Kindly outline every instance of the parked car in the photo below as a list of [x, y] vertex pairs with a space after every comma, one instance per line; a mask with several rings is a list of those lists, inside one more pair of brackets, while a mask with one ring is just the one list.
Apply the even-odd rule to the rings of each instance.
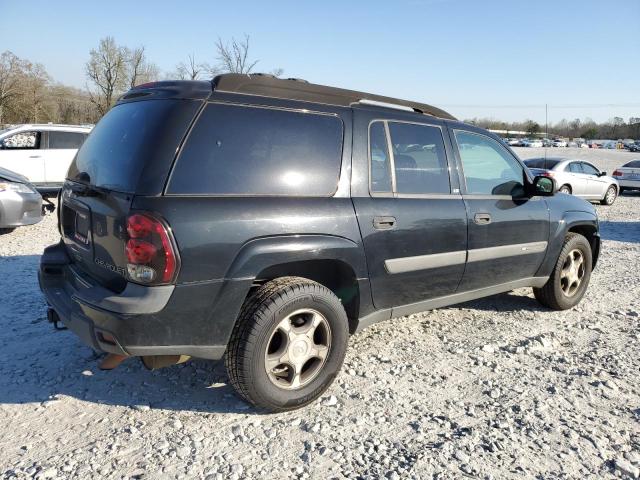
[[526, 146], [529, 147], [542, 148], [544, 145], [542, 141], [542, 140], [537, 139], [533, 139], [528, 141]]
[[91, 127], [47, 124], [31, 124], [19, 126], [0, 132], [0, 166], [9, 170], [25, 176], [44, 196], [51, 196], [57, 194], [65, 179], [67, 171], [77, 150], [82, 144], [91, 130]]
[[619, 194], [619, 185], [616, 179], [607, 175], [592, 164], [582, 160], [562, 158], [532, 158], [524, 161], [525, 165], [536, 175], [548, 176], [555, 179], [559, 192], [574, 195], [590, 201], [596, 200], [605, 205], [612, 205]]
[[521, 140], [516, 138], [514, 138], [508, 140], [508, 144], [511, 146], [521, 146]]
[[640, 152], [640, 143], [633, 143], [631, 144], [627, 144], [625, 148], [629, 151], [632, 152]]
[[621, 194], [625, 190], [640, 190], [640, 160], [633, 160], [616, 169], [612, 175], [617, 181], [619, 184]]
[[533, 176], [496, 134], [455, 120], [449, 113], [429, 105], [269, 76], [226, 74], [209, 81], [182, 81], [145, 84], [128, 91], [101, 120], [75, 157], [62, 192], [59, 223], [61, 242], [44, 250], [39, 273], [40, 284], [50, 306], [49, 320], [63, 323], [93, 349], [111, 353], [105, 366], [112, 367], [123, 357], [142, 356], [147, 366], [170, 364], [190, 356], [225, 360], [231, 385], [247, 401], [272, 412], [305, 406], [323, 393], [340, 371], [350, 335], [376, 322], [524, 287], [533, 287], [536, 298], [545, 306], [560, 310], [574, 307], [584, 295], [601, 248], [595, 207], [577, 197], [554, 194], [554, 179]]
[[38, 223], [42, 218], [42, 198], [33, 185], [29, 183], [27, 178], [23, 176], [0, 167], [0, 233], [7, 233], [15, 229], [16, 227], [30, 225]]
[[553, 141], [552, 146], [555, 147], [559, 147], [561, 148], [569, 146], [567, 145], [569, 144], [565, 141], [560, 139], [557, 139]]

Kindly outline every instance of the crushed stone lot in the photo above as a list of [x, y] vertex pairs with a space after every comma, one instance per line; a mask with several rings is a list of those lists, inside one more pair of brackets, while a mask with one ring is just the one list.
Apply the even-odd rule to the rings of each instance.
[[[149, 373], [135, 358], [108, 373], [98, 370], [99, 357], [68, 331], [54, 332], [46, 319], [45, 303], [37, 285], [37, 267], [43, 248], [59, 239], [53, 214], [35, 227], [18, 229], [0, 237], [0, 478], [195, 478], [218, 479], [263, 478], [640, 478], [640, 192], [623, 194], [612, 207], [597, 205], [603, 240], [602, 253], [584, 301], [570, 311], [556, 312], [542, 308], [527, 289], [377, 324], [351, 339], [343, 370], [324, 397], [305, 409], [282, 414], [262, 414], [239, 399], [230, 388], [221, 362], [194, 361]], [[580, 156], [609, 172], [640, 154], [600, 150], [549, 149], [549, 155]], [[522, 158], [543, 155], [543, 149], [517, 149]]]

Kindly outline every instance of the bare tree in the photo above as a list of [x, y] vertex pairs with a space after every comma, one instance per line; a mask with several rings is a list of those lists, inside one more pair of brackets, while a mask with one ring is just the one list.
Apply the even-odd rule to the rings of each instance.
[[251, 72], [258, 62], [258, 60], [252, 61], [249, 60], [249, 43], [250, 37], [245, 34], [244, 40], [238, 41], [234, 38], [229, 42], [224, 42], [219, 37], [216, 45], [218, 56], [218, 60], [220, 69], [225, 72], [232, 73], [247, 74]]
[[51, 81], [50, 77], [42, 64], [36, 63], [26, 62], [24, 76], [24, 100], [27, 108], [26, 109], [29, 113], [29, 121], [36, 123], [42, 120], [41, 112], [45, 103], [49, 101], [48, 94], [48, 87]]
[[189, 54], [187, 63], [181, 61], [176, 67], [176, 76], [181, 80], [196, 80], [200, 79], [204, 72], [211, 72], [211, 68], [208, 64], [204, 63], [200, 63], [196, 62], [194, 54]]
[[0, 124], [2, 124], [4, 119], [4, 114], [6, 109], [16, 97], [20, 95], [20, 79], [22, 71], [22, 63], [20, 59], [10, 51], [5, 51], [0, 56]]
[[86, 73], [87, 77], [93, 84], [95, 88], [89, 90], [91, 100], [95, 105], [100, 115], [104, 115], [112, 105], [117, 95], [125, 89], [127, 84], [127, 75], [128, 49], [117, 45], [113, 37], [109, 37], [102, 38], [97, 49], [92, 49], [90, 53], [90, 58], [86, 65]]
[[140, 84], [156, 80], [159, 75], [159, 70], [157, 66], [147, 60], [145, 52], [145, 47], [141, 46], [127, 52], [128, 62], [128, 69], [129, 85], [132, 88]]

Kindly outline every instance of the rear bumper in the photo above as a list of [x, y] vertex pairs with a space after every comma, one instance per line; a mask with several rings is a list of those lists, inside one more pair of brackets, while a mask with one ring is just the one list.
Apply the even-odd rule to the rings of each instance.
[[[202, 345], [201, 325], [196, 314], [190, 317], [190, 309], [185, 303], [191, 293], [198, 295], [202, 293], [173, 286], [149, 287], [128, 283], [124, 291], [117, 294], [99, 285], [95, 285], [72, 265], [62, 243], [46, 248], [41, 260], [39, 275], [39, 283], [49, 305], [56, 313], [62, 323], [79, 337], [83, 343], [99, 351], [134, 356], [157, 355], [187, 355], [218, 360], [223, 356], [226, 345]], [[197, 299], [191, 304], [199, 305]]]
[[627, 180], [617, 179], [618, 183], [620, 187], [625, 188], [636, 189], [640, 189], [640, 180]]
[[0, 228], [10, 228], [35, 224], [41, 221], [42, 217], [42, 198], [39, 194], [33, 193], [21, 193], [7, 191], [0, 193]]

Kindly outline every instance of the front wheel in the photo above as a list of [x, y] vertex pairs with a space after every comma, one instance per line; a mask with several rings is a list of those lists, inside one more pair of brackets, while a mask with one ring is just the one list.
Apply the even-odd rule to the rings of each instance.
[[601, 204], [610, 206], [614, 203], [617, 197], [617, 191], [616, 186], [612, 185], [608, 187], [608, 188], [603, 199], [601, 200]]
[[584, 295], [588, 286], [592, 269], [592, 254], [590, 244], [584, 236], [572, 232], [567, 234], [559, 256], [551, 276], [543, 287], [533, 289], [535, 298], [543, 305], [554, 310], [564, 310], [569, 309], [578, 304]]
[[570, 186], [566, 185], [562, 185], [558, 191], [560, 193], [571, 194], [572, 192]]
[[321, 395], [331, 384], [342, 366], [348, 341], [348, 319], [340, 300], [329, 290], [320, 284], [300, 277], [284, 277], [269, 282], [259, 287], [243, 306], [225, 355], [225, 363], [231, 384], [244, 399], [258, 407], [273, 412], [296, 409], [309, 404]]

